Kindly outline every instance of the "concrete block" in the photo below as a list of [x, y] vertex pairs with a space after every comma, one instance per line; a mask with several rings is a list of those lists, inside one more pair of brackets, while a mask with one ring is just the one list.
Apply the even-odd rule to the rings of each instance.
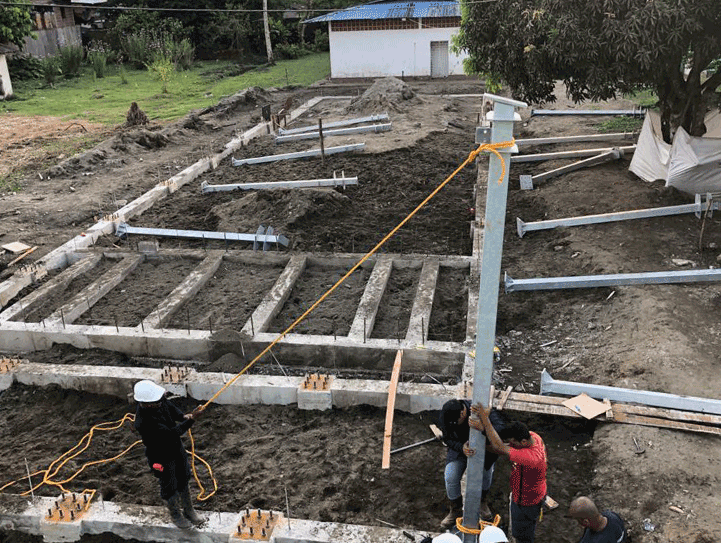
[[82, 534], [82, 520], [55, 522], [45, 520], [45, 515], [40, 516], [40, 528], [45, 543], [62, 543], [78, 541]]
[[138, 241], [137, 248], [140, 253], [148, 255], [157, 255], [159, 248], [159, 242], [156, 238], [152, 240]]
[[15, 379], [14, 373], [0, 373], [0, 391], [8, 389], [13, 383]]
[[297, 399], [298, 409], [303, 410], [328, 410], [332, 408], [333, 404], [333, 400], [331, 390], [307, 390], [301, 387], [297, 390]]

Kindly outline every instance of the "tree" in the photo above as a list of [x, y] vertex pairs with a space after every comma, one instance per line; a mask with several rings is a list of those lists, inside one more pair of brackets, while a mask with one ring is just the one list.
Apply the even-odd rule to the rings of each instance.
[[270, 32], [268, 10], [268, 4], [267, 0], [263, 0], [263, 22], [265, 39], [266, 47], [267, 58], [268, 64], [274, 64], [273, 53]]
[[487, 2], [461, 0], [463, 17], [456, 45], [469, 53], [465, 70], [505, 81], [517, 98], [536, 103], [554, 101], [554, 81], [560, 79], [566, 84], [569, 97], [575, 101], [607, 99], [645, 89], [652, 89], [658, 97], [664, 139], [670, 143], [672, 133], [679, 125], [696, 137], [705, 134], [703, 120], [709, 106], [721, 103], [721, 96], [717, 90], [721, 82], [721, 72], [717, 59], [721, 58], [721, 2], [714, 0], [502, 0]]
[[33, 25], [32, 24], [32, 19], [30, 15], [30, 6], [26, 7], [16, 6], [4, 6], [0, 7], [0, 43], [12, 43], [22, 48], [24, 44], [24, 38], [32, 34]]

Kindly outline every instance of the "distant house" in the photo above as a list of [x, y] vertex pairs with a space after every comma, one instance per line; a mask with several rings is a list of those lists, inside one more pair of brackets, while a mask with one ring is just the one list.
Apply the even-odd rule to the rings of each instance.
[[442, 77], [463, 74], [463, 60], [466, 54], [456, 55], [451, 50], [452, 36], [458, 32], [461, 20], [460, 7], [458, 1], [442, 1], [396, 2], [380, 2], [352, 7], [306, 20], [306, 24], [327, 22], [330, 46], [331, 78], [399, 76], [419, 76]]
[[26, 37], [23, 52], [37, 58], [41, 58], [54, 55], [62, 47], [73, 45], [82, 46], [80, 23], [87, 14], [88, 7], [98, 4], [105, 3], [107, 0], [32, 0], [32, 15], [34, 22], [34, 37]]
[[3, 100], [12, 96], [13, 92], [6, 58], [8, 54], [18, 51], [19, 49], [16, 45], [7, 43], [0, 43], [0, 100]]

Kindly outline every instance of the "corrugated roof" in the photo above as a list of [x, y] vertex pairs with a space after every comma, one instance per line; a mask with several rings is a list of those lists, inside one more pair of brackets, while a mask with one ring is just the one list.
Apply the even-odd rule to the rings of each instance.
[[405, 2], [379, 3], [356, 6], [303, 21], [306, 23], [349, 20], [413, 18], [454, 17], [460, 17], [460, 7], [457, 1], [436, 1], [432, 2]]

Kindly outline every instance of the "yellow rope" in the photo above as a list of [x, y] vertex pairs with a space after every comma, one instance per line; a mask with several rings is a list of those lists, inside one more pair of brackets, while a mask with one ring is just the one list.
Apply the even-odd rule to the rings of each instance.
[[479, 535], [487, 526], [495, 526], [497, 527], [500, 523], [501, 519], [500, 515], [496, 514], [492, 522], [487, 522], [479, 519], [479, 529], [467, 528], [462, 525], [462, 517], [456, 518], [456, 526], [459, 531], [463, 533]]
[[[461, 165], [438, 186], [408, 215], [394, 228], [372, 249], [365, 255], [340, 279], [271, 343], [199, 408], [203, 410], [268, 352], [302, 321], [358, 268], [375, 253], [452, 179], [483, 151], [489, 151], [495, 154], [501, 161], [502, 170], [497, 183], [502, 184], [506, 173], [506, 164], [497, 149], [509, 148], [515, 144], [515, 140], [490, 144], [483, 144], [471, 152]], [[62, 492], [66, 492], [62, 485], [74, 480], [86, 467], [103, 464], [116, 460], [128, 453], [131, 449], [140, 444], [140, 440], [136, 441], [116, 456], [86, 463], [72, 476], [62, 481], [53, 481], [52, 478], [71, 460], [83, 453], [89, 446], [95, 431], [109, 431], [118, 429], [126, 422], [134, 422], [134, 415], [126, 414], [122, 419], [112, 422], [101, 423], [92, 427], [77, 445], [52, 462], [46, 470], [40, 470], [31, 474], [31, 478], [42, 473], [42, 481], [20, 495], [27, 495], [46, 484], [59, 487]], [[210, 465], [195, 453], [195, 443], [191, 432], [189, 431], [191, 442], [191, 466], [194, 477], [201, 490], [197, 497], [201, 502], [208, 499], [217, 492], [218, 486]], [[199, 478], [195, 465], [196, 458], [208, 469], [214, 487], [213, 491], [207, 494]], [[0, 492], [25, 479], [21, 478], [6, 484], [0, 488]], [[460, 531], [467, 533], [480, 533], [480, 531], [468, 532], [457, 519], [457, 526]], [[82, 492], [90, 492], [92, 497], [96, 491], [87, 489]], [[501, 521], [497, 514], [494, 526]]]

